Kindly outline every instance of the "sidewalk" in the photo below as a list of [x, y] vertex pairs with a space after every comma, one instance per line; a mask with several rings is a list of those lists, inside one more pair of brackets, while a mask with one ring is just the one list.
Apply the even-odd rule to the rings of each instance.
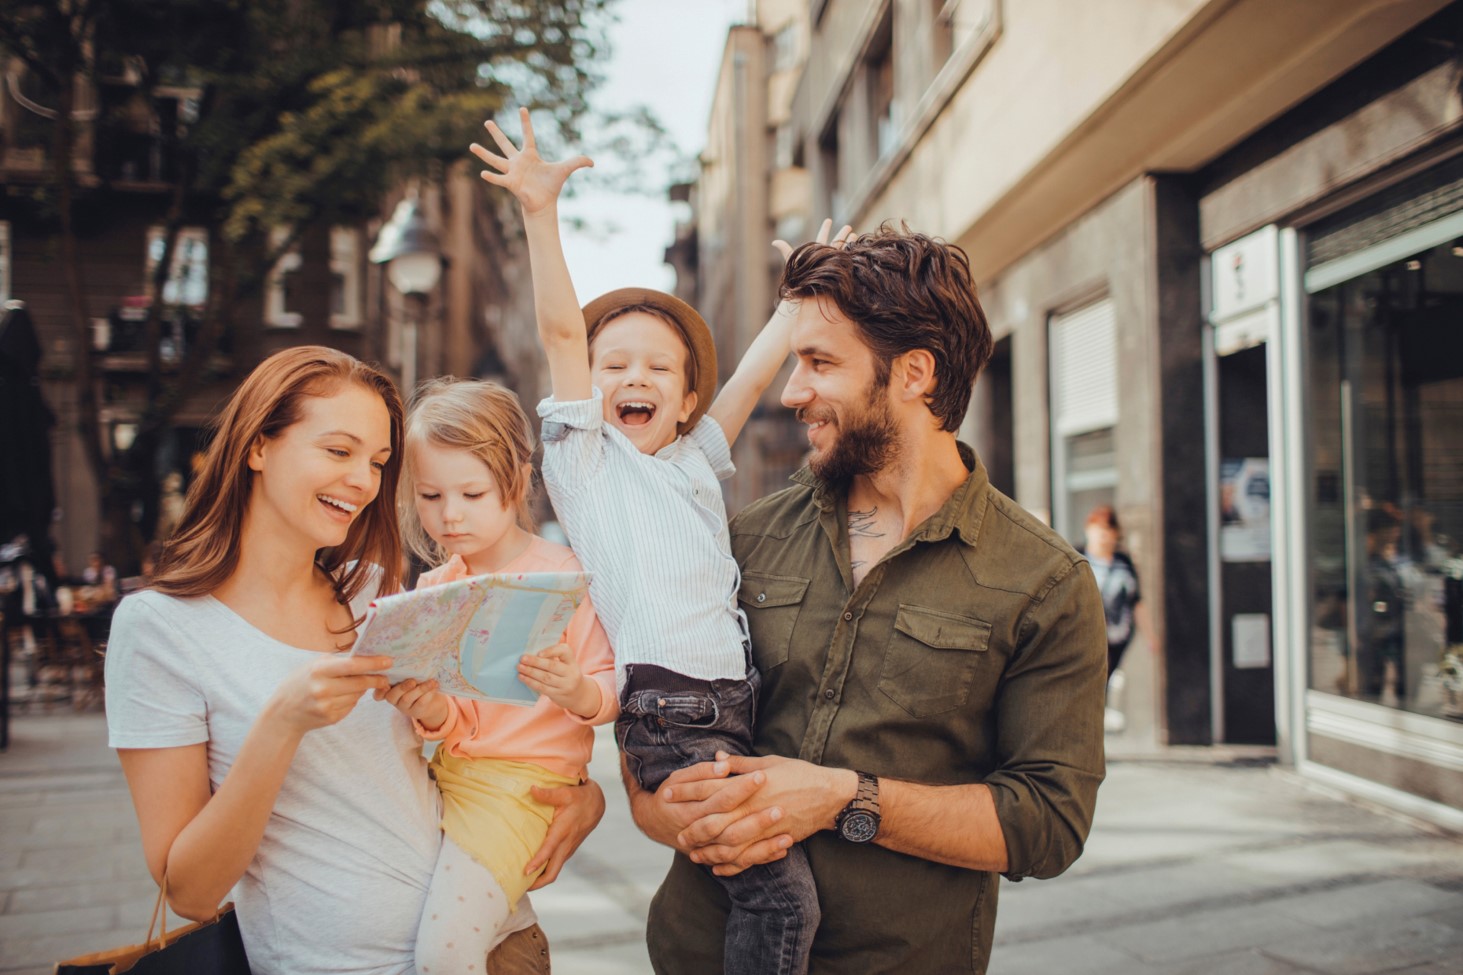
[[[1112, 763], [1087, 851], [1074, 868], [1058, 880], [1004, 884], [991, 975], [1340, 975], [1463, 973], [1463, 841], [1319, 792], [1253, 754], [1216, 749], [1170, 750]], [[54, 959], [141, 938], [156, 893], [143, 865], [133, 810], [100, 714], [60, 712], [15, 717], [11, 751], [0, 755], [0, 973], [48, 973]], [[618, 784], [612, 740], [603, 735], [591, 773], [604, 785], [610, 808], [604, 821], [554, 885], [533, 898], [551, 942], [556, 975], [637, 975], [650, 971], [643, 944], [644, 915], [669, 856], [634, 830]]]

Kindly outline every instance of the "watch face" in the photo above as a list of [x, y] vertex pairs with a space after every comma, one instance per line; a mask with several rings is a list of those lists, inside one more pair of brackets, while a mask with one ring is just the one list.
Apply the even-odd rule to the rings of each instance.
[[869, 811], [856, 809], [848, 812], [839, 826], [840, 833], [845, 840], [857, 843], [865, 843], [871, 841], [877, 833], [879, 822], [878, 817]]

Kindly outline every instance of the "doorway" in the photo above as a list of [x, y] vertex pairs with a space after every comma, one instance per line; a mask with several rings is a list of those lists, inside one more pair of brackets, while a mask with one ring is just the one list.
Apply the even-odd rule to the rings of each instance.
[[1211, 603], [1213, 630], [1211, 674], [1213, 682], [1214, 740], [1246, 744], [1275, 744], [1276, 736], [1274, 650], [1272, 646], [1273, 588], [1268, 370], [1270, 345], [1267, 341], [1217, 351], [1213, 370], [1215, 406], [1210, 483], [1216, 552]]

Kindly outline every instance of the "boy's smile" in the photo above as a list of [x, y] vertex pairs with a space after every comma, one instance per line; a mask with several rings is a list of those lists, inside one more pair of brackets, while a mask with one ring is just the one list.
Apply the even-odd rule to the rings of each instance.
[[696, 393], [686, 391], [688, 348], [676, 328], [656, 315], [636, 311], [619, 316], [598, 329], [591, 350], [592, 383], [600, 389], [604, 398], [604, 419], [627, 437], [641, 452], [652, 455], [675, 440], [678, 424], [688, 419], [697, 402]]

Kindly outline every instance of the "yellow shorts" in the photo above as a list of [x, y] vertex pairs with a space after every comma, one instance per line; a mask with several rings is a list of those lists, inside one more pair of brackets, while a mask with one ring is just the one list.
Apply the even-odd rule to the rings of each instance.
[[536, 764], [483, 758], [464, 758], [448, 754], [446, 748], [438, 748], [430, 765], [443, 799], [442, 831], [494, 875], [513, 908], [543, 870], [525, 876], [525, 866], [542, 845], [555, 808], [532, 798], [531, 786], [553, 787], [577, 784], [577, 780], [548, 771]]

